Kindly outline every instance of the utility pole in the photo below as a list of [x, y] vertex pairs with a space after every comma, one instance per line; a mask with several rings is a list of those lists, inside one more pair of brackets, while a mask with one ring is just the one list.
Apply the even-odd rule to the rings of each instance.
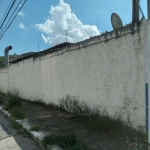
[[132, 23], [137, 22], [139, 22], [139, 1], [141, 0], [132, 0]]
[[147, 0], [147, 4], [148, 16], [148, 21], [150, 18], [150, 0]]
[[[150, 74], [150, 70], [149, 65], [150, 67], [150, 61], [149, 57], [150, 53], [150, 46], [149, 41], [150, 37], [149, 34], [150, 36], [150, 31], [148, 27], [147, 33], [148, 37], [147, 40], [146, 44], [147, 43], [146, 53], [147, 57], [146, 55], [147, 59], [146, 62], [147, 64], [146, 69], [147, 67], [146, 72], [146, 130], [148, 133], [148, 143], [149, 145], [150, 143], [150, 95], [149, 97], [150, 90], [149, 86], [150, 80], [149, 76]], [[147, 17], [149, 21], [150, 18], [150, 0], [147, 0]], [[148, 145], [148, 150], [150, 150], [150, 146]]]

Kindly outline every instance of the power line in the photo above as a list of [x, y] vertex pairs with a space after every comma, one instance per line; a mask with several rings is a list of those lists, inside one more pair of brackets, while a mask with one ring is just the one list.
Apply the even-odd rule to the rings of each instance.
[[[2, 33], [8, 25], [9, 22], [12, 18], [17, 9], [20, 5], [22, 0], [20, 0], [20, 1], [16, 7], [14, 11], [7, 22], [5, 26], [2, 30], [0, 36]], [[18, 14], [18, 13], [17, 12], [17, 14]]]
[[[28, 1], [26, 0], [23, 2], [23, 4], [20, 6], [21, 2], [22, 2], [22, 0], [20, 0], [19, 4], [17, 6], [12, 15], [11, 16], [6, 24], [2, 32], [1, 32], [1, 34], [0, 34], [0, 40], [2, 38], [16, 17], [20, 10], [22, 9], [23, 6], [24, 6], [25, 2]], [[16, 11], [18, 7], [20, 7], [15, 15], [12, 20], [11, 20], [12, 17]], [[9, 23], [9, 26], [8, 23], [11, 20], [11, 22]], [[8, 25], [8, 26], [7, 25]]]
[[20, 8], [17, 12], [12, 20], [5, 30], [6, 31], [1, 31], [4, 33], [1, 33], [0, 38], [1, 39], [10, 26], [14, 20], [21, 9], [24, 5], [26, 1], [27, 0], [25, 0], [23, 4], [22, 4]]
[[0, 27], [1, 28], [2, 27], [10, 12], [16, 1], [17, 0], [14, 0], [9, 9]]
[[8, 11], [8, 10], [10, 7], [13, 0], [12, 0], [9, 5], [5, 13], [0, 22], [1, 23], [6, 15], [6, 14]]

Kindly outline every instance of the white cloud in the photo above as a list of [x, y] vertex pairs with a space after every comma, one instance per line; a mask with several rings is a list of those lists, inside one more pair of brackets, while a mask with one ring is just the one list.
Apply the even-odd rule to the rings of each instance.
[[22, 22], [21, 23], [20, 22], [18, 26], [22, 29], [23, 29], [27, 30], [27, 26], [26, 28]]
[[18, 16], [20, 16], [24, 18], [25, 16], [25, 14], [24, 13], [20, 11], [18, 14]]
[[42, 38], [46, 44], [47, 42], [48, 44], [48, 41], [46, 37], [42, 34], [41, 33]]
[[50, 12], [50, 16], [45, 22], [40, 24], [36, 24], [35, 27], [41, 32], [42, 32], [41, 36], [45, 43], [50, 43], [51, 45], [55, 45], [65, 41], [65, 30], [67, 30], [67, 38], [69, 42], [76, 42], [81, 41], [92, 36], [99, 35], [100, 33], [96, 26], [94, 25], [85, 25], [77, 18], [75, 14], [71, 12], [71, 9], [69, 4], [67, 4], [62, 0], [60, 0], [59, 4], [56, 7], [52, 6], [51, 7]]

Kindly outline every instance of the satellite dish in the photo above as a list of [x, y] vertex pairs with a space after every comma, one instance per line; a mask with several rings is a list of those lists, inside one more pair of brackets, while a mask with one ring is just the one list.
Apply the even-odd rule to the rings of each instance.
[[119, 28], [123, 27], [123, 24], [121, 19], [116, 13], [112, 13], [111, 18], [111, 22], [114, 30]]

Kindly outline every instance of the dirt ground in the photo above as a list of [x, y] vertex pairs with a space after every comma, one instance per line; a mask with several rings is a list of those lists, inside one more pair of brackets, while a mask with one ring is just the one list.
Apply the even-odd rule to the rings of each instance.
[[30, 125], [35, 125], [40, 126], [40, 131], [41, 131], [45, 134], [53, 133], [57, 132], [65, 134], [74, 133], [76, 134], [78, 138], [85, 142], [91, 150], [147, 150], [147, 144], [142, 143], [142, 144], [137, 143], [135, 139], [131, 141], [130, 140], [123, 136], [115, 136], [107, 132], [97, 132], [90, 129], [87, 123], [84, 118], [85, 117], [75, 115], [75, 114], [70, 113], [63, 111], [58, 110], [43, 104], [39, 104], [27, 101], [24, 101], [23, 104], [26, 108], [26, 117]]

